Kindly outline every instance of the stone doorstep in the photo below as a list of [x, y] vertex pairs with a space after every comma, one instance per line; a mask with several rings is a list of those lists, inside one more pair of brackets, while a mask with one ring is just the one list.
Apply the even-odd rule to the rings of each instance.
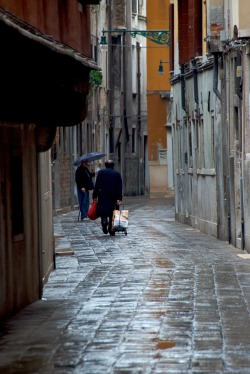
[[74, 251], [72, 250], [68, 251], [64, 250], [66, 251], [56, 251], [55, 254], [57, 256], [70, 256], [74, 255]]
[[55, 255], [65, 256], [66, 255], [74, 255], [74, 252], [71, 247], [68, 241], [65, 237], [61, 236], [57, 237], [56, 235], [55, 237]]
[[243, 259], [250, 259], [250, 254], [246, 253], [244, 254], [237, 254], [237, 256]]
[[55, 240], [56, 239], [62, 237], [64, 237], [65, 236], [63, 232], [55, 232], [54, 235]]

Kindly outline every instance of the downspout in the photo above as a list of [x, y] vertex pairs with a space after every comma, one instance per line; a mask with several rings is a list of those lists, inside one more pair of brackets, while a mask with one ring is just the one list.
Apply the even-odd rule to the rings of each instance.
[[129, 141], [128, 121], [127, 120], [127, 66], [126, 55], [125, 51], [126, 45], [125, 33], [123, 33], [122, 40], [122, 52], [123, 60], [122, 58], [123, 70], [122, 72], [123, 76], [123, 90], [124, 94], [123, 101], [123, 109], [124, 119], [125, 133], [126, 143], [130, 142]]
[[140, 59], [140, 43], [138, 42], [136, 43], [137, 57], [137, 75], [138, 103], [138, 110], [137, 114], [138, 118], [138, 195], [141, 195], [141, 169], [140, 165], [141, 153], [141, 78]]
[[[244, 181], [242, 159], [241, 160], [241, 167], [240, 188], [240, 202], [241, 210], [240, 208], [241, 214], [241, 249], [244, 250], [245, 248], [245, 233], [244, 212]], [[241, 53], [238, 49], [237, 51], [236, 66], [237, 71], [236, 80], [236, 91], [238, 96], [240, 100], [240, 108], [242, 108], [242, 104], [241, 104], [243, 99], [242, 88], [242, 60]], [[240, 153], [243, 154], [242, 150], [242, 131], [241, 129], [239, 137], [240, 141], [239, 143], [240, 149]], [[242, 116], [240, 116], [241, 125], [240, 127], [242, 130]], [[242, 113], [242, 110], [239, 112]]]
[[197, 66], [195, 58], [193, 61], [192, 59], [193, 69], [193, 73], [194, 89], [194, 99], [198, 107], [199, 102], [198, 89], [198, 81]]
[[[108, 118], [109, 140], [109, 153], [114, 153], [114, 130], [113, 125], [114, 127], [113, 118], [113, 96], [114, 92], [112, 74], [113, 51], [113, 46], [110, 45], [111, 39], [112, 38], [111, 34], [108, 34], [108, 52], [106, 55], [106, 62], [108, 78], [108, 106], [109, 104], [108, 113]], [[108, 27], [110, 31], [112, 29], [112, 25], [111, 4], [109, 4], [108, 11]]]
[[182, 108], [185, 112], [186, 111], [185, 102], [185, 85], [184, 68], [184, 64], [182, 64], [181, 67], [181, 98]]
[[[231, 218], [230, 205], [229, 203], [227, 204], [227, 208], [228, 230], [228, 242], [230, 243], [232, 242], [231, 233]], [[230, 180], [228, 175], [226, 178], [226, 198], [227, 202], [231, 201], [230, 200]]]
[[218, 63], [219, 55], [220, 54], [216, 53], [214, 55], [213, 73], [213, 90], [215, 94], [219, 99], [221, 102], [221, 94], [218, 89]]
[[[130, 88], [127, 81], [128, 79], [128, 70], [129, 72], [128, 66], [129, 60], [126, 51], [126, 43], [128, 42], [127, 37], [125, 32], [121, 35], [122, 57], [121, 63], [122, 85], [123, 98], [122, 105], [122, 124], [121, 139], [122, 139], [119, 150], [120, 150], [120, 155], [118, 154], [118, 162], [120, 165], [120, 170], [122, 177], [124, 185], [124, 193], [126, 193], [128, 184], [128, 180], [127, 176], [129, 175], [129, 171], [126, 158], [127, 156], [127, 150], [129, 139], [129, 127], [130, 123], [128, 123], [128, 106], [131, 99], [127, 97], [128, 93], [128, 88]], [[119, 161], [120, 157], [120, 163]]]
[[244, 250], [245, 248], [245, 232], [244, 215], [244, 202], [243, 193], [244, 189], [243, 184], [243, 177], [241, 177], [240, 180], [240, 195], [241, 213], [241, 249]]

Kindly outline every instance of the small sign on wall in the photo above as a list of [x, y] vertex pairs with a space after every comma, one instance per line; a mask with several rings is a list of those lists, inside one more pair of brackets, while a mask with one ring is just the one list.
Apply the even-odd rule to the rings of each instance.
[[158, 152], [158, 156], [159, 162], [162, 166], [162, 164], [167, 164], [167, 149], [159, 149]]

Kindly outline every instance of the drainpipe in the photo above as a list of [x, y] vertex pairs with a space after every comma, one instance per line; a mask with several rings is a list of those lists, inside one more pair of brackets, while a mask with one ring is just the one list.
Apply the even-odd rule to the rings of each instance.
[[241, 249], [244, 250], [245, 248], [245, 235], [244, 218], [244, 206], [243, 189], [243, 179], [241, 176], [240, 181], [240, 191], [241, 209]]
[[[106, 57], [107, 70], [108, 78], [108, 111], [107, 115], [108, 123], [108, 128], [109, 133], [108, 135], [109, 139], [109, 143], [108, 156], [110, 153], [114, 153], [114, 132], [113, 113], [114, 109], [113, 98], [114, 91], [113, 82], [112, 70], [113, 54], [113, 46], [110, 45], [112, 38], [111, 34], [108, 34], [108, 51]], [[112, 27], [112, 16], [111, 1], [108, 8], [108, 27], [111, 31]]]
[[194, 59], [192, 60], [193, 68], [193, 73], [194, 89], [194, 98], [197, 105], [199, 104], [198, 87], [198, 80], [197, 67], [196, 60]]
[[131, 102], [131, 98], [127, 97], [128, 91], [129, 86], [127, 82], [128, 78], [128, 71], [129, 71], [128, 67], [129, 59], [126, 52], [126, 42], [128, 42], [125, 32], [121, 36], [122, 56], [121, 63], [122, 85], [123, 98], [122, 107], [123, 105], [122, 111], [123, 115], [122, 120], [121, 144], [120, 151], [120, 157], [118, 154], [118, 161], [120, 159], [120, 170], [124, 183], [124, 194], [127, 191], [128, 181], [126, 177], [129, 173], [128, 166], [126, 160], [127, 155], [126, 154], [126, 150], [128, 145], [129, 139], [129, 129], [128, 114], [130, 111], [129, 106]]
[[184, 64], [182, 64], [181, 67], [181, 96], [182, 108], [185, 112], [186, 111], [185, 102], [185, 92], [186, 88], [185, 85], [184, 68]]
[[221, 94], [218, 89], [218, 63], [219, 55], [220, 54], [216, 53], [214, 55], [213, 73], [213, 90], [217, 97], [221, 100]]
[[138, 195], [141, 195], [141, 169], [140, 165], [141, 153], [141, 78], [140, 59], [140, 43], [138, 42], [136, 43], [137, 57], [137, 75], [138, 103], [138, 114], [137, 112], [138, 120]]
[[230, 202], [230, 179], [228, 175], [226, 178], [226, 192], [227, 210], [228, 228], [228, 242], [230, 243], [232, 242], [231, 233], [231, 218], [230, 205], [229, 200]]

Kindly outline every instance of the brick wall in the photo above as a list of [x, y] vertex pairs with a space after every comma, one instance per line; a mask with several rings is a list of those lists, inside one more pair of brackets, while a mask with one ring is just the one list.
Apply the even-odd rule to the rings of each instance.
[[123, 0], [114, 0], [112, 4], [112, 28], [115, 29], [120, 27], [124, 27], [126, 26], [126, 22], [125, 18], [126, 14], [126, 10], [125, 1]]
[[183, 64], [196, 57], [202, 55], [202, 6], [201, 1], [197, 0], [179, 0], [178, 5], [178, 14], [179, 36], [179, 63]]
[[71, 167], [73, 167], [70, 162], [70, 160], [69, 156], [65, 156], [61, 155], [59, 161], [60, 184], [60, 193], [61, 207], [69, 207], [71, 204], [70, 197], [71, 199]]

